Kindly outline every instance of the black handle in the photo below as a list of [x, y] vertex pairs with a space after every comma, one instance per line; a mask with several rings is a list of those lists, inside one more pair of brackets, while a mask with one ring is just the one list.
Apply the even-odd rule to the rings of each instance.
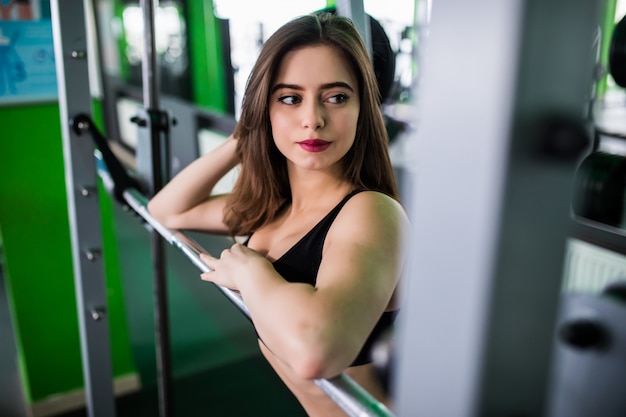
[[88, 131], [90, 133], [96, 147], [101, 152], [104, 163], [107, 167], [110, 176], [113, 182], [113, 188], [112, 192], [116, 200], [123, 205], [127, 205], [123, 195], [124, 191], [130, 188], [135, 188], [141, 191], [142, 189], [138, 181], [129, 176], [127, 172], [120, 162], [110, 149], [107, 139], [102, 135], [88, 115], [84, 114], [80, 114], [71, 119], [71, 127], [79, 136]]

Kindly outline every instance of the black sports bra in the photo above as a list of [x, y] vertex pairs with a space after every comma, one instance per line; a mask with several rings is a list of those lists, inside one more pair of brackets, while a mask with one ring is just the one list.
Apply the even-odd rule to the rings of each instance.
[[[321, 263], [323, 246], [327, 233], [338, 214], [349, 199], [360, 192], [366, 190], [358, 189], [351, 192], [340, 202], [317, 224], [284, 254], [278, 259], [273, 262], [274, 269], [288, 282], [306, 283], [315, 286], [318, 270]], [[383, 313], [355, 360], [351, 366], [361, 365], [372, 362], [370, 353], [374, 343], [379, 339], [381, 335], [392, 327], [398, 311], [388, 311]]]

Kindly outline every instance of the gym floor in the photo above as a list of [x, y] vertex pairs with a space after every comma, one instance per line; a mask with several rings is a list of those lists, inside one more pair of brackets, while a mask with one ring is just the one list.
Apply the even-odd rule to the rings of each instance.
[[[200, 370], [197, 374], [173, 380], [172, 416], [179, 417], [236, 417], [240, 416], [261, 417], [306, 417], [297, 401], [276, 376], [265, 360], [259, 356], [218, 368], [207, 370]], [[155, 417], [159, 415], [157, 387], [153, 385], [144, 387], [141, 391], [118, 398], [116, 402], [117, 410], [117, 417]], [[60, 417], [88, 417], [86, 410], [82, 409], [77, 411], [61, 415]]]

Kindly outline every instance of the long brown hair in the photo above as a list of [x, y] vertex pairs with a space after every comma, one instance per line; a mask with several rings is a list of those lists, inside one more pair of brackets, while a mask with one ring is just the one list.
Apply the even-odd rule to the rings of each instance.
[[225, 221], [233, 235], [246, 235], [273, 220], [283, 205], [292, 199], [285, 157], [279, 152], [273, 140], [269, 114], [270, 89], [282, 60], [287, 52], [309, 46], [326, 45], [340, 51], [350, 64], [357, 79], [360, 96], [360, 112], [358, 117], [355, 142], [343, 159], [345, 179], [357, 188], [378, 191], [398, 199], [397, 188], [388, 152], [388, 137], [381, 110], [379, 90], [367, 49], [351, 20], [326, 12], [299, 17], [282, 26], [265, 42], [249, 77], [242, 103], [241, 115], [234, 133], [237, 140], [237, 152], [241, 162], [241, 169], [225, 212]]

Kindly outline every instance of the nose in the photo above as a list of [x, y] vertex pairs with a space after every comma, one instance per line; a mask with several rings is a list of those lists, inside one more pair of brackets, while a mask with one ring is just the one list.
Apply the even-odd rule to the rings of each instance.
[[324, 127], [325, 123], [325, 112], [322, 104], [317, 102], [318, 101], [314, 101], [302, 106], [302, 126], [309, 129], [316, 130]]

